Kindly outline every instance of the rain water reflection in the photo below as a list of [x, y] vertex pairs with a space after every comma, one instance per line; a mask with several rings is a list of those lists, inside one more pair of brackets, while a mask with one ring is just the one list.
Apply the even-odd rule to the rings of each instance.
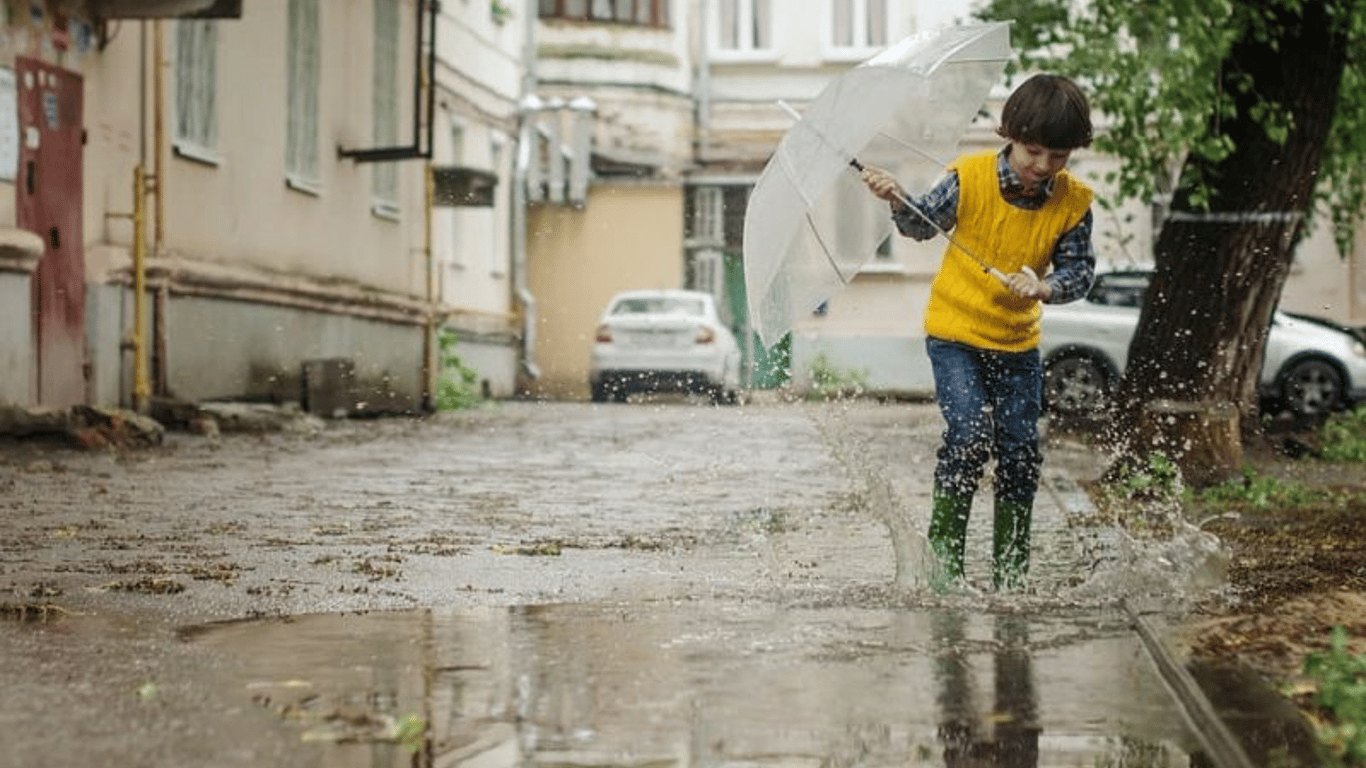
[[[1185, 728], [1123, 617], [1101, 611], [1038, 615], [887, 608], [799, 608], [751, 603], [706, 604], [683, 602], [484, 607], [351, 615], [321, 615], [209, 625], [185, 631], [188, 640], [216, 649], [240, 678], [243, 695], [318, 746], [318, 765], [341, 766], [761, 766], [1154, 766], [1187, 765]], [[425, 737], [412, 738], [403, 728], [426, 725]]]

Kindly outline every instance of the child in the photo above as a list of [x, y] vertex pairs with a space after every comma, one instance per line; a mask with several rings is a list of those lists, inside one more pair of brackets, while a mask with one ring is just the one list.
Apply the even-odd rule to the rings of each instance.
[[[937, 398], [946, 425], [936, 467], [928, 541], [938, 563], [932, 583], [939, 588], [963, 577], [966, 528], [974, 493], [991, 453], [996, 457], [992, 574], [995, 589], [1020, 588], [1028, 569], [1031, 516], [1042, 464], [1037, 425], [1041, 410], [1043, 378], [1039, 351], [1041, 303], [1066, 303], [1083, 297], [1093, 281], [1095, 260], [1092, 242], [1091, 189], [1064, 170], [1073, 149], [1090, 146], [1092, 135], [1087, 99], [1075, 83], [1064, 77], [1040, 73], [1024, 82], [1006, 101], [997, 133], [1008, 142], [1003, 149], [961, 156], [949, 166], [949, 172], [927, 195], [913, 201], [890, 174], [879, 168], [866, 168], [861, 178], [875, 195], [888, 201], [900, 233], [919, 240], [954, 231], [932, 288], [924, 321]], [[1004, 281], [992, 276], [978, 260], [1004, 274]]]

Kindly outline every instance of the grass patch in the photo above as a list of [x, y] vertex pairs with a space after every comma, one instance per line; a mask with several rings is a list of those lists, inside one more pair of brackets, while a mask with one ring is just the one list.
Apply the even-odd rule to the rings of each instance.
[[1319, 427], [1319, 436], [1322, 443], [1321, 456], [1324, 460], [1359, 463], [1366, 463], [1366, 405], [1351, 411], [1332, 415]]
[[483, 398], [478, 379], [478, 373], [465, 362], [456, 352], [458, 341], [457, 332], [443, 328], [438, 339], [440, 374], [436, 384], [435, 407], [441, 411], [461, 410], [474, 407], [482, 402]]
[[1318, 716], [1311, 717], [1318, 740], [1328, 753], [1328, 766], [1366, 766], [1366, 656], [1352, 654], [1347, 649], [1348, 636], [1345, 628], [1339, 625], [1332, 630], [1329, 649], [1308, 655], [1303, 669], [1319, 688], [1313, 698]]
[[868, 373], [866, 369], [845, 369], [835, 366], [823, 351], [816, 355], [811, 364], [812, 389], [810, 395], [811, 399], [825, 400], [858, 397], [869, 389]]

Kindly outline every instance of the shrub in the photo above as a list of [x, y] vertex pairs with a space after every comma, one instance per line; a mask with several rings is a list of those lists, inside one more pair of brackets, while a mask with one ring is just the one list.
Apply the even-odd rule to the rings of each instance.
[[833, 399], [860, 395], [868, 389], [868, 374], [866, 370], [857, 370], [841, 369], [834, 366], [825, 353], [821, 352], [816, 355], [811, 364], [811, 374], [813, 386], [812, 396], [818, 399]]
[[478, 373], [466, 365], [455, 351], [458, 341], [458, 333], [443, 328], [438, 339], [438, 360], [440, 368], [436, 388], [435, 407], [442, 411], [466, 409], [476, 405], [483, 400], [478, 383]]
[[1366, 656], [1353, 655], [1347, 651], [1347, 632], [1340, 624], [1332, 630], [1329, 650], [1310, 654], [1304, 664], [1304, 672], [1317, 682], [1319, 690], [1313, 701], [1327, 714], [1326, 720], [1314, 722], [1319, 741], [1324, 745], [1339, 766], [1366, 766]]

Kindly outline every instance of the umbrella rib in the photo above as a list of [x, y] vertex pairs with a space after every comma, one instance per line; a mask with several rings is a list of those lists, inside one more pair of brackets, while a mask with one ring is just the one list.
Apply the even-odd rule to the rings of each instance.
[[803, 212], [810, 231], [814, 237], [822, 252], [831, 267], [839, 277], [842, 283], [847, 284], [848, 282], [833, 255], [832, 251], [821, 236], [819, 229], [811, 215], [811, 211], [808, 209]]
[[948, 163], [900, 137], [888, 133], [884, 131], [878, 131], [876, 135], [891, 141], [933, 163], [941, 167], [946, 167]]

